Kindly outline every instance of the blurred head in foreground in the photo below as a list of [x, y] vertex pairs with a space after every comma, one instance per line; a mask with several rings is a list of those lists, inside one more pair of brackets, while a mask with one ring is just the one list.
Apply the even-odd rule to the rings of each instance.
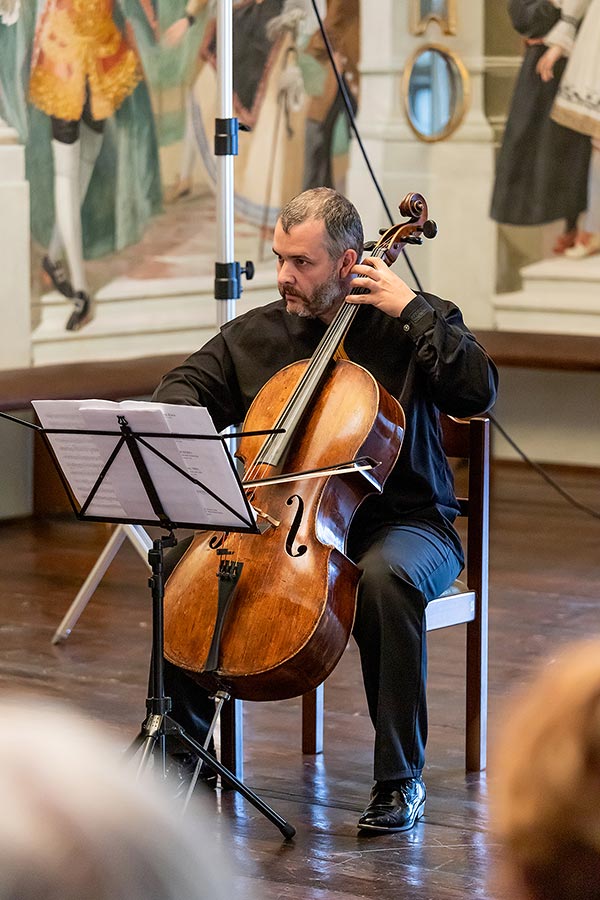
[[600, 900], [600, 641], [573, 644], [553, 662], [548, 663], [524, 692], [515, 698], [506, 711], [493, 762], [492, 798], [492, 826], [504, 847], [505, 862], [517, 896], [533, 900], [556, 900], [566, 898], [581, 900]]
[[197, 818], [198, 812], [188, 811], [183, 819], [164, 785], [147, 775], [136, 781], [136, 763], [126, 765], [120, 751], [98, 726], [63, 708], [25, 699], [0, 700], [1, 739], [0, 744], [0, 900], [194, 900], [205, 898], [231, 900], [232, 888], [207, 825]]

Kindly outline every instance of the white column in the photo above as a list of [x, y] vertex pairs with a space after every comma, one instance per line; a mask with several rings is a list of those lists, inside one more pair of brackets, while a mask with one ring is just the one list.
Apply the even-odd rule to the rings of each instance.
[[3, 330], [2, 351], [0, 358], [0, 368], [8, 369], [30, 365], [30, 335], [31, 331], [29, 189], [25, 176], [25, 158], [24, 147], [19, 143], [17, 133], [0, 118], [0, 274], [0, 318]]
[[[438, 223], [438, 237], [408, 252], [424, 288], [457, 303], [471, 328], [489, 327], [493, 322], [492, 301], [495, 284], [495, 227], [489, 217], [489, 202], [494, 173], [493, 134], [483, 112], [484, 37], [483, 4], [458, 0], [457, 35], [444, 35], [436, 22], [430, 22], [424, 35], [415, 36], [409, 32], [410, 3], [393, 0], [378, 0], [376, 21], [373, 17], [373, 4], [363, 1], [361, 13], [361, 82], [358, 126], [393, 215], [399, 217], [397, 206], [406, 192], [417, 191], [426, 197], [430, 216]], [[407, 123], [402, 97], [402, 75], [406, 61], [418, 47], [431, 43], [442, 45], [459, 56], [469, 73], [470, 107], [462, 123], [448, 139], [434, 143], [420, 142]], [[368, 239], [376, 239], [378, 229], [388, 223], [355, 141], [352, 146], [348, 193], [363, 215]], [[396, 264], [398, 273], [413, 285], [408, 270], [400, 259]]]

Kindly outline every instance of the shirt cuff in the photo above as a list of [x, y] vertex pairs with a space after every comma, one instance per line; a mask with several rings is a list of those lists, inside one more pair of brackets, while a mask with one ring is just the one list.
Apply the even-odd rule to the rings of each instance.
[[432, 307], [426, 299], [418, 293], [407, 305], [402, 312], [399, 318], [404, 332], [415, 340], [426, 332], [434, 324], [434, 312]]
[[571, 21], [561, 19], [556, 24], [543, 38], [545, 45], [549, 47], [556, 46], [560, 46], [566, 56], [570, 55], [573, 48], [576, 31], [576, 25]]

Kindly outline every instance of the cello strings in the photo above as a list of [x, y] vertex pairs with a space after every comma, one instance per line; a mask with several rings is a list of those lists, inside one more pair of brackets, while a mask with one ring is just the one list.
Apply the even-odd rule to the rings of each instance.
[[[302, 407], [306, 406], [321, 380], [326, 367], [330, 362], [336, 350], [343, 340], [358, 310], [358, 305], [346, 302], [340, 309], [314, 353], [310, 364], [295, 389], [275, 424], [275, 428], [285, 428], [291, 418], [298, 417], [298, 403]], [[285, 444], [281, 439], [281, 435], [271, 435], [265, 441], [258, 456], [264, 456], [276, 441]], [[352, 288], [350, 294], [364, 294], [369, 292], [367, 288]], [[386, 251], [384, 247], [371, 255], [382, 257]], [[289, 434], [288, 441], [293, 436]]]
[[[344, 301], [317, 347], [305, 372], [273, 426], [276, 430], [284, 427], [290, 416], [297, 414], [298, 404], [302, 415], [315, 392], [327, 366], [345, 337], [358, 311], [360, 305]], [[281, 438], [281, 434], [277, 435], [270, 434], [266, 439], [245, 473], [245, 478], [249, 480], [257, 480], [261, 465], [259, 461], [273, 446], [276, 438]], [[240, 540], [238, 534], [225, 533], [222, 546], [227, 544], [230, 554], [230, 559], [239, 562]], [[372, 257], [383, 258], [388, 246], [383, 243], [371, 252]], [[369, 289], [352, 287], [349, 294], [356, 295], [369, 293]], [[246, 495], [251, 505], [256, 489], [256, 485], [246, 491]], [[283, 437], [287, 438], [283, 443], [284, 449], [293, 437], [293, 431]]]
[[[309, 365], [276, 421], [273, 427], [277, 429], [284, 429], [289, 421], [303, 414], [336, 350], [343, 340], [359, 309], [359, 305], [345, 301], [325, 333], [310, 361]], [[278, 442], [282, 444], [282, 453], [293, 436], [293, 432], [285, 435], [282, 441], [282, 434], [268, 435], [244, 476], [250, 480], [255, 480], [260, 466], [259, 459], [266, 455]], [[371, 251], [371, 257], [383, 258], [388, 246], [383, 244]], [[368, 288], [351, 288], [350, 294], [357, 295], [369, 293]]]

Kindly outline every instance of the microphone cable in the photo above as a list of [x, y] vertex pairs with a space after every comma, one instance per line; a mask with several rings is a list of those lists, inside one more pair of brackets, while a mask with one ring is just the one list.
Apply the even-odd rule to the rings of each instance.
[[527, 456], [506, 431], [490, 411], [485, 414], [490, 420], [493, 425], [518, 455], [551, 487], [567, 502], [577, 509], [595, 518], [600, 519], [600, 511], [578, 500], [561, 486], [542, 466]]
[[[334, 52], [317, 5], [317, 0], [312, 0], [312, 5], [326, 49], [333, 72], [335, 76], [340, 94], [343, 100], [349, 125], [356, 139], [372, 181], [391, 225], [395, 223], [381, 186], [375, 173], [358, 129], [352, 103], [349, 97], [347, 85], [343, 74], [339, 71], [334, 56]], [[528, 456], [509, 435], [492, 413], [488, 411], [487, 416], [493, 425], [518, 455], [552, 488], [568, 503], [577, 509], [595, 518], [600, 518], [600, 512], [592, 507], [579, 501], [565, 489], [537, 463]], [[419, 292], [423, 291], [419, 278], [409, 258], [405, 247], [402, 253]]]

